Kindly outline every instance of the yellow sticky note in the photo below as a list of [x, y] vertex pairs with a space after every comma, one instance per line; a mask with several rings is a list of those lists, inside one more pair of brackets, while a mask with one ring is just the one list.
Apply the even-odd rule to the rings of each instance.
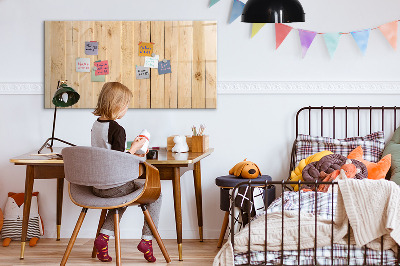
[[140, 42], [139, 45], [139, 56], [150, 56], [151, 58], [153, 51], [153, 47], [154, 43], [148, 42]]

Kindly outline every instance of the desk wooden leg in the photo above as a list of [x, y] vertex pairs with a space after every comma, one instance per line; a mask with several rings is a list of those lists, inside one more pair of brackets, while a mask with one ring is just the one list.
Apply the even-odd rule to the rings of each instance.
[[202, 205], [202, 200], [201, 179], [201, 172], [200, 161], [196, 163], [195, 162], [193, 173], [194, 179], [195, 195], [196, 199], [197, 215], [198, 219], [199, 233], [200, 241], [203, 242], [203, 226]]
[[174, 204], [175, 214], [176, 225], [177, 237], [178, 249], [179, 257], [179, 261], [182, 261], [182, 222], [181, 201], [181, 197], [180, 176], [180, 168], [178, 167], [174, 167], [174, 177], [172, 181], [173, 183]]
[[24, 199], [23, 220], [22, 224], [21, 243], [21, 250], [20, 259], [24, 259], [24, 254], [26, 242], [29, 218], [31, 203], [32, 195], [34, 180], [34, 166], [30, 165], [27, 165], [26, 171], [25, 190]]
[[60, 241], [60, 234], [61, 224], [62, 212], [63, 194], [64, 182], [64, 178], [58, 178], [57, 181], [57, 222], [57, 241]]

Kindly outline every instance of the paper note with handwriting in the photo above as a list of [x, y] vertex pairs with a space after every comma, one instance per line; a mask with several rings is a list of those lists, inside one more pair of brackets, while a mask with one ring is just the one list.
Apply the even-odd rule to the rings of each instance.
[[93, 67], [91, 71], [91, 81], [94, 82], [105, 82], [105, 77], [107, 76], [103, 75], [97, 75], [96, 77], [95, 72], [95, 67]]
[[165, 74], [172, 73], [171, 68], [170, 60], [161, 60], [163, 61], [159, 61], [158, 66], [158, 74], [160, 75]]
[[154, 68], [158, 68], [159, 56], [160, 55], [155, 55], [154, 57], [150, 57], [146, 56], [145, 59], [144, 67]]
[[136, 66], [136, 79], [149, 79], [150, 77], [150, 69], [147, 67], [140, 66]]
[[153, 47], [154, 43], [148, 42], [140, 42], [139, 45], [139, 56], [151, 56], [153, 52]]
[[90, 42], [85, 42], [85, 54], [88, 55], [98, 55], [98, 42], [96, 41], [88, 41]]
[[105, 61], [98, 60], [100, 61], [96, 61], [94, 64], [96, 68], [95, 73], [96, 76], [101, 75], [105, 75], [109, 74], [109, 69], [108, 60], [103, 60]]
[[76, 72], [90, 72], [90, 58], [76, 58]]

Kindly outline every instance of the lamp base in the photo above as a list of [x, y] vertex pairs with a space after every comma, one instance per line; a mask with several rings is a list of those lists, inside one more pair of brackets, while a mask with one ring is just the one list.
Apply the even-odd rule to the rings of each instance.
[[[56, 140], [63, 143], [67, 144], [71, 146], [76, 146], [76, 145], [60, 139], [58, 138], [50, 137], [52, 138], [48, 138], [38, 151], [38, 154], [40, 154], [43, 149], [46, 148], [50, 148], [51, 152], [53, 152], [53, 141]], [[48, 143], [51, 141], [51, 144]]]

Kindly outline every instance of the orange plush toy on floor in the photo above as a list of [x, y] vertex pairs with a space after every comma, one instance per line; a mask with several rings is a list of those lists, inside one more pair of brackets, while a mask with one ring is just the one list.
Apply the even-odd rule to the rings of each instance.
[[[21, 240], [24, 200], [24, 193], [16, 193], [10, 192], [4, 209], [4, 215], [3, 226], [1, 230], [1, 234], [3, 241], [3, 246], [5, 247], [9, 246], [10, 242], [14, 240], [20, 241]], [[39, 215], [38, 206], [38, 200], [37, 200], [39, 192], [33, 192], [32, 196], [30, 213], [28, 225], [27, 239], [30, 239], [29, 246], [35, 246], [41, 235], [43, 235], [43, 227], [41, 219]]]
[[254, 163], [250, 161], [245, 161], [248, 159], [246, 158], [245, 160], [236, 164], [229, 172], [230, 175], [234, 175], [238, 177], [241, 176], [241, 177], [250, 179], [257, 178], [261, 173], [257, 165]]

